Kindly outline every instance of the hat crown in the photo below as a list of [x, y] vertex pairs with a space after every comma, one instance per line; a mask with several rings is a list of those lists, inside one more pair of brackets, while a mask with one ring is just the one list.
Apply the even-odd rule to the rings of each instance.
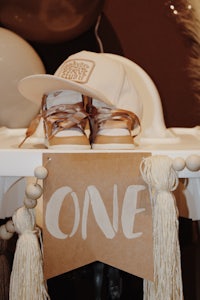
[[[61, 64], [57, 70], [54, 75], [63, 79], [73, 82], [77, 83], [89, 90], [87, 96], [92, 96], [93, 91], [97, 99], [104, 101], [108, 104], [108, 102], [116, 102], [121, 92], [122, 87], [124, 82], [125, 73], [122, 65], [112, 59], [105, 56], [100, 53], [91, 52], [83, 50], [70, 56]], [[89, 92], [92, 91], [92, 93]]]

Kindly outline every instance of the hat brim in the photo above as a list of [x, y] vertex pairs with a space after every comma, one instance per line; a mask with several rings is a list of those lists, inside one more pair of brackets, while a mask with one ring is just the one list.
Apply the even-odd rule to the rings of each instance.
[[35, 75], [31, 75], [24, 78], [18, 83], [18, 88], [20, 93], [26, 98], [31, 101], [36, 103], [40, 102], [43, 96], [44, 95], [57, 90], [70, 90], [75, 91], [87, 96], [97, 99], [102, 100], [110, 104], [110, 102], [101, 92], [79, 83], [75, 82], [55, 76], [56, 75], [42, 74], [39, 74]]

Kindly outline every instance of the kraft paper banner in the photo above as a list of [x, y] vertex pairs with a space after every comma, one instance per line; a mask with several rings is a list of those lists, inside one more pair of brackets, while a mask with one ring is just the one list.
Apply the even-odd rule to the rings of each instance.
[[44, 181], [44, 207], [43, 216], [44, 224], [43, 228], [44, 248], [44, 272], [47, 279], [88, 264], [95, 261], [99, 261], [140, 277], [153, 280], [153, 256], [151, 203], [149, 197], [148, 189], [140, 174], [139, 167], [142, 158], [149, 154], [138, 153], [96, 153], [52, 153], [43, 155], [44, 164], [49, 161], [46, 166], [48, 170], [48, 176]]

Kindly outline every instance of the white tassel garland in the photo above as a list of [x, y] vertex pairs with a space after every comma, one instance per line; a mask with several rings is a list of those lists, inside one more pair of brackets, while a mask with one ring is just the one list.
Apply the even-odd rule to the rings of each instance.
[[172, 167], [172, 160], [166, 156], [151, 156], [143, 160], [140, 167], [141, 173], [145, 182], [148, 184], [152, 203], [153, 225], [154, 253], [154, 282], [144, 280], [144, 300], [183, 300], [182, 279], [179, 242], [178, 231], [178, 215], [175, 198], [171, 191], [175, 190], [178, 184], [178, 178], [176, 173]]
[[38, 230], [35, 225], [35, 218], [33, 210], [25, 207], [21, 207], [14, 213], [13, 217], [13, 221], [15, 229], [19, 236], [16, 247], [10, 281], [10, 300], [43, 300], [50, 299], [47, 292], [45, 283], [43, 275], [43, 267], [42, 256], [39, 242], [38, 237]]

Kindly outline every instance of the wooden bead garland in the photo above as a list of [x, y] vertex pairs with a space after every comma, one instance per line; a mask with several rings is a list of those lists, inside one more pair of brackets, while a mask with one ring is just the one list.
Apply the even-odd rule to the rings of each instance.
[[182, 171], [185, 167], [189, 170], [193, 172], [196, 172], [200, 170], [200, 155], [197, 155], [193, 154], [189, 156], [184, 160], [182, 157], [177, 157], [173, 159], [172, 164], [173, 169], [176, 171]]
[[39, 166], [34, 169], [34, 175], [36, 178], [36, 182], [34, 183], [30, 183], [26, 188], [26, 189], [25, 193], [27, 197], [24, 201], [24, 204], [26, 208], [31, 208], [29, 209], [36, 207], [37, 203], [37, 198], [38, 200], [41, 196], [43, 192], [43, 189], [39, 183], [38, 185], [37, 181], [40, 179], [44, 179], [47, 177], [48, 173], [47, 169], [43, 166]]
[[38, 179], [45, 179], [47, 177], [48, 173], [47, 169], [43, 166], [39, 166], [35, 168], [34, 172], [34, 176]]
[[[24, 200], [24, 206], [29, 209], [32, 209], [36, 207], [37, 203], [37, 199], [38, 199], [42, 196], [43, 190], [43, 189], [39, 183], [38, 185], [38, 179], [42, 180], [46, 178], [48, 174], [48, 170], [43, 166], [39, 166], [34, 169], [34, 175], [36, 179], [36, 181], [37, 182], [28, 184], [25, 191], [26, 197]], [[191, 171], [195, 172], [196, 171], [200, 170], [200, 157], [199, 155], [195, 155], [193, 154], [188, 157], [184, 160], [183, 158], [179, 157], [173, 159], [172, 162], [172, 166], [175, 171], [181, 171], [186, 167]], [[0, 226], [0, 238], [6, 240], [12, 237], [15, 231], [14, 225], [11, 219], [5, 224]]]
[[30, 209], [32, 209], [36, 207], [37, 203], [37, 199], [35, 199], [25, 198], [24, 201], [24, 206]]
[[13, 233], [8, 231], [7, 230], [5, 225], [6, 224], [0, 226], [0, 238], [5, 239], [3, 240], [7, 240], [10, 239], [13, 235]]
[[180, 157], [178, 157], [174, 159], [172, 163], [173, 169], [177, 171], [182, 171], [184, 169], [186, 164], [184, 159]]
[[12, 220], [11, 220], [7, 221], [7, 223], [5, 225], [7, 231], [11, 233], [14, 233], [15, 231], [15, 229], [14, 224]]
[[200, 168], [200, 156], [198, 155], [190, 155], [186, 160], [186, 164], [187, 168], [191, 171], [198, 171]]
[[[36, 179], [36, 182], [28, 184], [25, 191], [26, 198], [24, 200], [24, 206], [29, 209], [32, 209], [36, 207], [37, 203], [37, 199], [38, 199], [42, 196], [43, 190], [41, 186], [37, 181], [40, 179], [44, 179], [47, 177], [48, 173], [47, 169], [43, 166], [37, 166], [34, 171], [34, 175]], [[15, 227], [12, 220], [8, 220], [7, 223], [0, 226], [0, 239], [7, 240], [11, 238], [15, 232]]]
[[27, 185], [25, 193], [28, 198], [31, 199], [38, 200], [36, 199], [40, 198], [43, 192], [43, 190], [41, 186], [37, 183], [33, 184], [35, 183], [31, 183]]

